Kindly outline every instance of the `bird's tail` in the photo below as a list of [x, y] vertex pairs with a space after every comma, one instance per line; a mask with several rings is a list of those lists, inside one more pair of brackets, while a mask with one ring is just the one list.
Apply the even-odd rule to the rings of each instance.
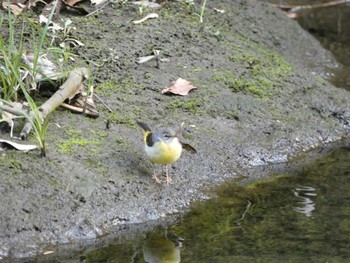
[[151, 132], [151, 129], [149, 125], [145, 123], [141, 122], [136, 122], [138, 126], [139, 126], [146, 132]]
[[151, 129], [148, 124], [141, 122], [137, 122], [138, 127], [139, 126], [145, 131], [144, 136], [144, 140], [145, 144], [149, 145], [147, 146], [152, 146], [153, 142], [152, 141], [152, 136], [151, 136], [152, 134]]

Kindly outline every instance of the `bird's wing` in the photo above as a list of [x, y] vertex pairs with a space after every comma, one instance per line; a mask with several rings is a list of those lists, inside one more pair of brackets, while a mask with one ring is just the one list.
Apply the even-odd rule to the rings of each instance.
[[196, 153], [197, 153], [196, 149], [194, 148], [190, 145], [186, 143], [181, 142], [183, 149], [184, 149], [190, 152], [195, 154]]

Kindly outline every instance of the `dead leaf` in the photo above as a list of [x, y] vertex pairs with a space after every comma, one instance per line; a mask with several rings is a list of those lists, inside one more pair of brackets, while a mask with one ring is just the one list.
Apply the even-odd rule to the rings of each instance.
[[41, 254], [45, 255], [49, 255], [54, 253], [56, 252], [52, 250], [49, 250], [45, 251]]
[[149, 2], [148, 0], [143, 0], [145, 1], [136, 1], [132, 2], [133, 4], [138, 5], [145, 7], [154, 8], [161, 8], [161, 5], [157, 3], [153, 2]]
[[91, 0], [91, 4], [94, 5], [99, 5], [107, 1], [108, 0]]
[[160, 53], [160, 50], [154, 50], [154, 54], [152, 55], [147, 56], [139, 57], [137, 62], [138, 64], [142, 64], [147, 62], [158, 57]]
[[82, 1], [84, 0], [69, 0], [65, 1], [65, 3], [71, 6], [73, 6], [77, 3]]
[[27, 151], [32, 150], [38, 148], [38, 146], [37, 145], [33, 145], [21, 144], [17, 143], [7, 140], [0, 139], [0, 143], [5, 146], [9, 147], [9, 146], [16, 149], [16, 150], [23, 151]]
[[[18, 116], [14, 114], [7, 111], [3, 111], [0, 115], [1, 119], [0, 118], [0, 122], [7, 122], [10, 127], [10, 137], [13, 138], [14, 121], [14, 119], [18, 118]], [[7, 105], [17, 110], [22, 110], [23, 106], [25, 106], [21, 103], [17, 102], [8, 102]], [[0, 105], [4, 105], [3, 104], [0, 100]]]
[[170, 93], [172, 94], [184, 96], [188, 95], [189, 91], [196, 88], [195, 86], [191, 85], [191, 83], [184, 79], [180, 78], [177, 79], [177, 80], [172, 83], [173, 84], [165, 88], [161, 91], [162, 94], [166, 94]]
[[[26, 5], [21, 3], [12, 3], [10, 2], [9, 6], [12, 13], [16, 16], [17, 16], [24, 11], [25, 8], [26, 10]], [[8, 7], [8, 2], [7, 0], [3, 0], [2, 3], [2, 7], [5, 9], [9, 8]]]
[[49, 18], [50, 15], [53, 9], [54, 8], [55, 8], [53, 16], [51, 22], [57, 19], [62, 7], [63, 1], [58, 1], [56, 5], [55, 1], [56, 3], [56, 0], [52, 0], [51, 2], [46, 4], [42, 11], [41, 15], [47, 18]]
[[[54, 31], [59, 31], [63, 30], [63, 27], [62, 27], [58, 24], [51, 21], [50, 26], [51, 24], [50, 28]], [[42, 24], [47, 24], [48, 22], [48, 18], [41, 14], [39, 17], [39, 23]]]
[[[49, 79], [54, 80], [56, 80], [60, 78], [60, 72], [58, 67], [46, 57], [45, 53], [44, 55], [39, 56], [37, 60], [37, 64], [36, 66], [38, 71], [35, 77], [36, 82]], [[22, 58], [25, 64], [32, 69], [33, 69], [34, 65], [35, 55], [33, 52], [28, 51], [23, 53]]]
[[134, 24], [140, 24], [149, 19], [157, 18], [159, 17], [158, 14], [154, 13], [151, 13], [149, 14], [143, 18], [139, 20], [133, 21]]
[[214, 8], [214, 12], [215, 11], [219, 13], [223, 13], [221, 14], [225, 13], [225, 10], [223, 9]]

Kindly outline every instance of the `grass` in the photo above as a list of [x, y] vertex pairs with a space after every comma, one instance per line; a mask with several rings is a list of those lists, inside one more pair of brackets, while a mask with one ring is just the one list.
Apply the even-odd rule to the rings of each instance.
[[[28, 85], [23, 81], [22, 71], [26, 71], [31, 77], [33, 84], [39, 70], [38, 63], [40, 57], [42, 53], [42, 49], [44, 44], [50, 23], [48, 22], [40, 33], [38, 42], [35, 46], [33, 64], [32, 68], [22, 62], [23, 58], [23, 38], [21, 37], [16, 47], [15, 40], [15, 19], [9, 9], [8, 14], [8, 30], [9, 38], [7, 44], [0, 35], [0, 50], [2, 54], [1, 58], [2, 60], [0, 75], [1, 84], [0, 97], [1, 101], [6, 102], [19, 100], [19, 93], [23, 95], [30, 109], [30, 113], [23, 110], [21, 111], [22, 115], [21, 117], [26, 119], [31, 125], [36, 139], [40, 148], [40, 152], [41, 157], [46, 157], [46, 137], [48, 125], [48, 116], [43, 120], [38, 107], [26, 89]], [[57, 0], [48, 18], [49, 21], [51, 21], [58, 2]], [[3, 24], [3, 18], [0, 23]], [[22, 29], [22, 36], [23, 34], [23, 27]]]

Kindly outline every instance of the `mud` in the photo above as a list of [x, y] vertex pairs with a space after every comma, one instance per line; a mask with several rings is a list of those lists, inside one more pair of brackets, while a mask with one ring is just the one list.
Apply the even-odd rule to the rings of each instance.
[[[328, 51], [285, 14], [265, 3], [253, 1], [208, 1], [203, 24], [187, 5], [170, 1], [163, 9], [156, 11], [161, 17], [136, 26], [130, 21], [140, 18], [137, 7], [130, 4], [109, 5], [93, 17], [73, 19], [76, 30], [72, 34], [85, 45], [73, 50], [80, 58], [76, 64], [89, 66], [96, 87], [95, 92], [112, 110], [112, 114], [97, 100], [100, 118], [92, 119], [59, 110], [51, 116], [48, 139], [48, 158], [41, 159], [38, 152], [23, 153], [12, 151], [2, 151], [0, 159], [1, 174], [0, 195], [0, 257], [28, 257], [42, 252], [50, 245], [92, 239], [110, 232], [124, 231], [140, 224], [164, 219], [171, 215], [181, 214], [193, 201], [211, 197], [206, 190], [240, 176], [254, 177], [259, 175], [248, 171], [253, 167], [274, 164], [289, 164], [306, 156], [310, 151], [349, 137], [350, 119], [350, 96], [348, 91], [335, 88], [323, 79], [340, 66]], [[197, 149], [198, 155], [185, 154], [170, 169], [173, 182], [170, 186], [156, 184], [151, 178], [152, 168], [143, 151], [142, 131], [134, 125], [139, 120], [147, 122], [154, 128], [165, 126], [177, 127], [185, 121], [185, 140]], [[161, 89], [180, 77], [187, 79], [198, 88], [185, 97], [167, 96], [160, 93]], [[155, 49], [160, 51], [160, 62], [151, 61], [141, 65], [137, 64], [138, 57], [152, 54]], [[109, 130], [105, 129], [107, 119], [112, 124]], [[224, 9], [225, 13], [216, 12], [213, 8]]]

